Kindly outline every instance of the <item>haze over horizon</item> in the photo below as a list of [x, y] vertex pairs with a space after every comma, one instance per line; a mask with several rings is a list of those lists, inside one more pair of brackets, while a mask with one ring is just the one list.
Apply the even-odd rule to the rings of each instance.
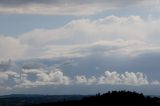
[[109, 90], [132, 90], [146, 94], [153, 95], [160, 95], [160, 41], [160, 29], [159, 31], [160, 23], [160, 0], [0, 0], [0, 79], [0, 95], [13, 94], [95, 94], [98, 92], [106, 92]]

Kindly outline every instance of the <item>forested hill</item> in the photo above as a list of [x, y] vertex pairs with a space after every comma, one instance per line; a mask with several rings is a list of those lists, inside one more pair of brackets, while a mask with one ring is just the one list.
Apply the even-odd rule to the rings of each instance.
[[152, 97], [152, 98], [148, 96], [149, 97], [145, 97], [143, 94], [135, 93], [137, 92], [123, 91], [112, 91], [114, 92], [110, 92], [103, 94], [98, 94], [94, 96], [86, 97], [79, 101], [66, 101], [54, 103], [49, 103], [33, 105], [31, 106], [160, 106], [160, 98]]

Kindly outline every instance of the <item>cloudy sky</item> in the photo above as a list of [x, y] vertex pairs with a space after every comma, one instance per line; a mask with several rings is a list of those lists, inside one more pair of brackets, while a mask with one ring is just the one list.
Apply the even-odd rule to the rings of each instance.
[[153, 94], [160, 95], [160, 41], [160, 29], [159, 31], [160, 23], [160, 0], [0, 0], [0, 95], [17, 93], [32, 94], [94, 94], [98, 92], [106, 92], [109, 90], [133, 90], [147, 94]]

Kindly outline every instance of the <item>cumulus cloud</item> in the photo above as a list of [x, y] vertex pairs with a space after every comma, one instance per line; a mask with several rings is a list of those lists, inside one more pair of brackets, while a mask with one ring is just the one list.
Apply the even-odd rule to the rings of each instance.
[[[16, 79], [16, 78], [20, 78], [20, 75], [16, 72], [10, 71], [6, 71], [4, 72], [0, 72], [0, 85], [1, 83], [0, 89], [12, 89], [15, 84], [14, 80]], [[12, 82], [13, 86], [11, 84], [10, 86], [11, 82], [10, 84], [7, 83], [5, 82], [10, 80], [13, 80]]]
[[0, 72], [0, 78], [1, 88], [8, 88], [12, 89], [19, 88], [30, 88], [42, 86], [53, 86], [66, 85], [66, 86], [70, 85], [74, 86], [75, 85], [88, 85], [86, 86], [93, 85], [124, 85], [133, 86], [152, 85], [159, 85], [160, 83], [158, 80], [148, 80], [147, 75], [141, 72], [128, 72], [120, 73], [116, 71], [105, 71], [104, 75], [96, 76], [97, 75], [89, 77], [85, 75], [81, 75], [69, 76], [65, 75], [65, 74], [61, 69], [55, 68], [51, 70], [43, 69], [23, 69], [19, 72], [11, 71], [6, 71]]
[[54, 15], [89, 15], [94, 14], [98, 12], [114, 9], [118, 9], [123, 7], [134, 6], [150, 6], [148, 7], [156, 6], [158, 2], [157, 1], [157, 0], [148, 1], [144, 0], [122, 0], [121, 1], [115, 0], [109, 1], [111, 0], [99, 0], [101, 1], [93, 0], [87, 0], [83, 1], [79, 0], [71, 0], [67, 1], [63, 0], [44, 0], [46, 1], [40, 0], [39, 1], [33, 0], [26, 0], [28, 1], [22, 0], [11, 0], [13, 1], [5, 0], [1, 0], [0, 3], [0, 12], [3, 13], [11, 13], [18, 14], [16, 13], [23, 14], [35, 14]]
[[[45, 85], [69, 85], [70, 83], [70, 79], [69, 77], [64, 75], [62, 71], [59, 69], [55, 69], [50, 71], [40, 70], [35, 69], [32, 69], [28, 70], [23, 70], [23, 75], [22, 73], [21, 78], [16, 80], [18, 84], [17, 83], [16, 87], [23, 87], [27, 88], [40, 86]], [[34, 81], [28, 79], [28, 78], [30, 74], [34, 74], [36, 78], [36, 80]]]
[[[88, 78], [84, 75], [78, 75], [73, 79], [72, 79], [69, 77], [64, 75], [63, 72], [58, 69], [59, 70], [49, 71], [51, 72], [46, 72], [38, 70], [24, 70], [24, 72], [21, 76], [20, 81], [17, 81], [18, 85], [17, 83], [16, 87], [23, 87], [27, 88], [40, 86], [49, 85], [72, 85], [76, 84], [87, 85], [97, 85], [101, 84], [112, 85], [129, 85], [133, 86], [148, 85], [149, 83], [147, 76], [140, 72], [135, 73], [131, 72], [125, 72], [124, 74], [120, 74], [116, 72], [106, 71], [104, 76], [97, 77], [93, 76]], [[34, 73], [37, 78], [35, 81], [32, 81], [27, 78], [29, 75], [29, 73]]]
[[20, 75], [15, 71], [19, 71], [20, 67], [19, 67], [10, 60], [6, 61], [1, 61], [0, 66], [0, 80], [1, 84], [5, 81], [6, 81], [10, 79], [18, 78]]
[[[109, 71], [105, 71], [104, 74], [92, 74], [92, 76], [89, 76], [89, 74], [81, 74], [77, 71], [76, 73], [72, 75], [70, 72], [68, 74], [69, 69], [65, 70], [64, 71], [63, 66], [70, 65], [75, 60], [70, 60], [66, 61], [62, 60], [63, 62], [60, 64], [55, 64], [52, 60], [53, 64], [51, 66], [43, 67], [39, 68], [31, 67], [32, 65], [33, 59], [31, 62], [31, 66], [27, 66], [31, 68], [23, 68], [23, 61], [21, 64], [17, 64], [13, 65], [11, 64], [15, 64], [12, 61], [2, 62], [4, 65], [4, 63], [8, 64], [9, 62], [9, 68], [6, 69], [8, 70], [2, 71], [0, 73], [0, 78], [1, 88], [10, 88], [14, 89], [18, 87], [19, 88], [29, 88], [43, 86], [47, 86], [72, 85], [72, 86], [77, 85], [88, 85], [86, 86], [93, 85], [126, 85], [133, 86], [152, 85], [159, 85], [160, 83], [158, 79], [156, 78], [153, 80], [148, 80], [147, 75], [146, 76], [145, 72], [127, 72]], [[20, 68], [14, 68], [15, 66]], [[26, 62], [29, 63], [29, 62], [30, 61]], [[82, 70], [83, 69], [79, 70], [82, 71]], [[83, 66], [81, 63], [80, 64]], [[14, 69], [16, 70], [11, 70]]]
[[[26, 64], [17, 64], [17, 63], [10, 60], [6, 61], [2, 61], [0, 65], [2, 66], [1, 69], [0, 73], [0, 77], [1, 89], [4, 88], [11, 88], [13, 89], [18, 87], [22, 88], [28, 88], [47, 85], [69, 85], [71, 80], [70, 79], [70, 78], [63, 73], [62, 70], [58, 69], [55, 67], [50, 67], [52, 68], [46, 67], [41, 67], [45, 65], [42, 64], [38, 65], [35, 67], [31, 67], [33, 66], [33, 62], [32, 61], [30, 65], [29, 63], [31, 62], [24, 62]], [[35, 62], [35, 64], [39, 64], [37, 63]]]
[[99, 83], [102, 84], [117, 84], [132, 85], [136, 85], [134, 86], [141, 85], [147, 85], [149, 83], [147, 77], [147, 76], [140, 72], [135, 73], [133, 72], [125, 72], [124, 74], [120, 74], [116, 72], [114, 72], [106, 71], [105, 74], [105, 76], [101, 76], [100, 79]]
[[149, 83], [146, 75], [140, 72], [135, 73], [131, 72], [125, 72], [125, 73], [121, 75], [122, 83], [126, 84], [127, 85], [137, 85], [135, 86], [140, 85], [147, 85]]
[[121, 83], [121, 79], [119, 74], [117, 72], [113, 72], [107, 71], [105, 72], [105, 76], [101, 76], [99, 79], [99, 84], [120, 84]]
[[133, 86], [148, 85], [149, 83], [149, 82], [146, 75], [140, 72], [135, 73], [133, 72], [126, 72], [122, 74], [118, 73], [114, 71], [113, 72], [109, 71], [105, 71], [105, 74], [97, 78], [94, 76], [90, 77], [92, 78], [87, 78], [84, 76], [76, 76], [76, 80], [78, 84], [88, 84], [86, 85], [93, 84], [98, 84], [102, 85], [100, 84], [119, 85], [129, 85]]

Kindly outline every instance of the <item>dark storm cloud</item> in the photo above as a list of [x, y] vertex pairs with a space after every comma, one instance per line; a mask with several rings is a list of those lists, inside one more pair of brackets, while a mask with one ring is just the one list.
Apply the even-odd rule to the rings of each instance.
[[[54, 1], [52, 0], [0, 0], [0, 5], [9, 6], [16, 6], [21, 5], [34, 4], [48, 3], [50, 3]], [[55, 2], [59, 0], [54, 0]]]
[[99, 12], [103, 12], [108, 10], [119, 9], [121, 8], [133, 6], [134, 8], [138, 8], [136, 7], [139, 6], [143, 8], [144, 5], [148, 5], [151, 7], [155, 7], [152, 5], [156, 4], [155, 2], [156, 0], [149, 1], [141, 0], [0, 0], [0, 13], [4, 13], [21, 14], [34, 14], [53, 15], [91, 15], [95, 14]]
[[0, 0], [0, 5], [9, 6], [16, 6], [23, 5], [38, 4], [77, 4], [77, 5], [82, 4], [86, 4], [99, 3], [103, 3], [101, 4], [105, 3], [107, 4], [121, 6], [128, 5], [140, 3], [145, 0]]

